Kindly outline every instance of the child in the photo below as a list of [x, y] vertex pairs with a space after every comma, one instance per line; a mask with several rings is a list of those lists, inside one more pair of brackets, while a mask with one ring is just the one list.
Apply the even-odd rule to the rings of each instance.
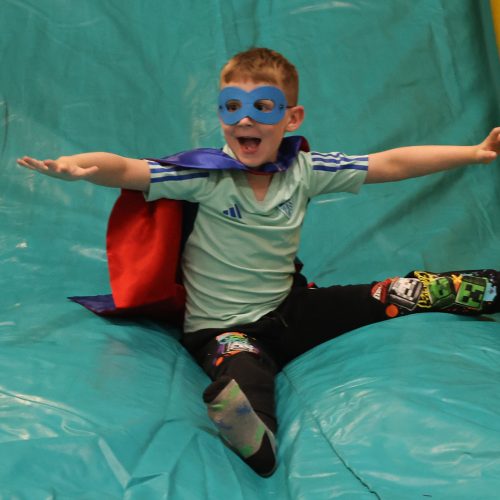
[[299, 137], [284, 138], [285, 133], [297, 131], [304, 119], [304, 108], [298, 104], [298, 77], [295, 67], [280, 54], [269, 49], [255, 48], [236, 55], [223, 68], [220, 81], [219, 116], [226, 143], [224, 150], [199, 150], [189, 153], [202, 168], [193, 168], [192, 157], [186, 164], [126, 158], [107, 153], [89, 153], [42, 161], [28, 157], [17, 160], [20, 165], [47, 175], [66, 180], [84, 180], [101, 185], [142, 191], [149, 201], [163, 197], [197, 202], [199, 206], [193, 229], [186, 243], [182, 259], [183, 281], [187, 294], [183, 344], [213, 380], [203, 394], [210, 417], [217, 425], [225, 441], [260, 475], [268, 476], [274, 471], [276, 463], [275, 434], [277, 426], [274, 403], [274, 376], [286, 363], [315, 346], [350, 330], [394, 316], [423, 311], [443, 311], [461, 314], [490, 313], [500, 311], [500, 300], [497, 294], [500, 274], [492, 270], [441, 273], [413, 272], [403, 278], [391, 278], [376, 284], [308, 288], [295, 279], [294, 259], [298, 248], [300, 231], [309, 199], [322, 193], [340, 191], [357, 192], [362, 184], [401, 180], [475, 163], [489, 163], [495, 160], [500, 149], [500, 127], [493, 130], [481, 144], [474, 146], [421, 146], [400, 148], [368, 155], [349, 156], [339, 153], [308, 153], [306, 141]]

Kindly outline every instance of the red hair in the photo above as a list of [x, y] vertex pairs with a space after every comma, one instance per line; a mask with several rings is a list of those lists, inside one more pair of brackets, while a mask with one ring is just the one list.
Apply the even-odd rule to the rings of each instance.
[[279, 53], [273, 50], [265, 48], [251, 48], [234, 56], [226, 63], [221, 72], [220, 81], [221, 85], [232, 82], [250, 80], [256, 82], [260, 82], [278, 85], [282, 88], [287, 98], [288, 104], [292, 106], [297, 105], [299, 84], [298, 73], [294, 65], [289, 62], [286, 58]]

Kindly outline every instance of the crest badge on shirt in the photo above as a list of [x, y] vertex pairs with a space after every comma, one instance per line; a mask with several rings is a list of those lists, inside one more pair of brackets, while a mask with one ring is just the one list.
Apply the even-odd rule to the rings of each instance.
[[292, 218], [291, 217], [293, 213], [293, 201], [290, 199], [277, 206], [277, 208], [288, 218]]

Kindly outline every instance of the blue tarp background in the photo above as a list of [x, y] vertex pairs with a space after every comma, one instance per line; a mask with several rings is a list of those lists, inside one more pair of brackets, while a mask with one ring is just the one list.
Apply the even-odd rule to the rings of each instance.
[[[103, 293], [109, 291], [105, 252], [105, 223], [118, 192], [82, 183], [62, 183], [17, 168], [14, 159], [25, 154], [46, 158], [98, 149], [136, 157], [159, 156], [194, 147], [223, 145], [215, 110], [219, 69], [232, 54], [253, 45], [274, 47], [296, 64], [301, 76], [301, 101], [308, 113], [302, 131], [315, 150], [366, 153], [409, 144], [474, 144], [499, 122], [499, 66], [487, 0], [405, 0], [369, 1], [281, 0], [137, 1], [3, 0], [0, 5], [0, 248], [0, 499], [159, 499], [226, 498], [235, 499], [412, 498], [495, 499], [500, 486], [500, 316], [484, 321], [429, 314], [397, 319], [349, 333], [296, 359], [278, 378], [280, 465], [273, 478], [260, 479], [223, 446], [206, 414], [200, 395], [209, 380], [176, 342], [177, 332], [148, 321], [104, 320], [65, 300], [67, 295]], [[421, 268], [436, 270], [500, 266], [500, 170], [498, 161], [488, 166], [477, 166], [420, 179], [366, 187], [360, 195], [326, 196], [313, 201], [304, 229], [300, 255], [309, 279], [321, 284], [365, 282]]]

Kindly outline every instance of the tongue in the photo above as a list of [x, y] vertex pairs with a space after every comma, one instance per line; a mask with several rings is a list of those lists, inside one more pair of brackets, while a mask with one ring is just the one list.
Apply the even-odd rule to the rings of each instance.
[[240, 140], [241, 146], [244, 153], [255, 153], [258, 149], [259, 143], [260, 145], [260, 141], [259, 139], [249, 138], [244, 138]]

